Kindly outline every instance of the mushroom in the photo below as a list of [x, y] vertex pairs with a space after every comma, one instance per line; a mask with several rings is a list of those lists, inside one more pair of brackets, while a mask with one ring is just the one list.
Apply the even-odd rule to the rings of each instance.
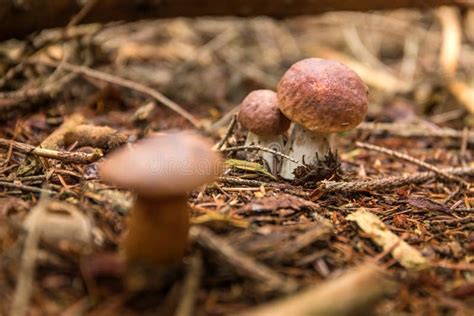
[[187, 196], [189, 191], [206, 183], [214, 181], [222, 169], [220, 156], [212, 150], [210, 142], [196, 134], [188, 132], [163, 134], [145, 139], [138, 142], [132, 147], [124, 147], [112, 153], [100, 167], [100, 174], [102, 179], [121, 188], [133, 190], [137, 197], [132, 209], [128, 224], [128, 232], [123, 243], [123, 249], [128, 267], [136, 264], [148, 267], [163, 267], [175, 265], [180, 262], [184, 255], [187, 246], [189, 226]]
[[[278, 107], [277, 100], [277, 96], [275, 92], [270, 90], [256, 90], [248, 94], [241, 104], [239, 115], [239, 122], [249, 131], [247, 137], [245, 146], [256, 145], [278, 151], [283, 151], [284, 143], [283, 135], [288, 129], [291, 123], [281, 112]], [[268, 152], [261, 152], [260, 155], [267, 165], [272, 173], [276, 174], [279, 167], [279, 162], [273, 154]]]
[[[336, 61], [313, 58], [308, 58], [295, 63], [282, 77], [277, 87], [278, 105], [283, 114], [295, 123], [285, 149], [286, 154], [302, 163], [315, 165], [317, 156], [324, 157], [330, 149], [328, 138], [329, 134], [353, 129], [362, 122], [367, 112], [368, 102], [368, 88], [357, 74], [345, 65]], [[294, 170], [299, 165], [286, 159], [283, 163], [280, 175], [286, 179], [294, 179]]]

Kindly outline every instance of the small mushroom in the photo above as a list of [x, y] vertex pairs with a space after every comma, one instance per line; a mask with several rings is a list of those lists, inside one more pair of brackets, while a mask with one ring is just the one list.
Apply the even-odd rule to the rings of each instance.
[[[367, 113], [368, 101], [368, 88], [357, 74], [346, 66], [336, 61], [313, 58], [308, 58], [295, 63], [283, 76], [278, 85], [277, 92], [279, 108], [283, 114], [295, 123], [285, 149], [287, 154], [301, 163], [310, 164], [315, 164], [317, 155], [321, 158], [325, 156], [330, 148], [328, 138], [329, 134], [353, 129], [362, 122]], [[294, 179], [293, 172], [298, 165], [290, 160], [283, 161], [280, 175], [286, 179]]]
[[102, 179], [121, 188], [133, 190], [136, 194], [136, 199], [128, 223], [128, 232], [123, 243], [123, 249], [128, 265], [144, 265], [148, 267], [162, 267], [179, 263], [184, 255], [188, 240], [189, 225], [187, 199], [189, 191], [208, 182], [212, 182], [220, 173], [222, 169], [220, 156], [211, 149], [211, 143], [197, 134], [186, 132], [163, 134], [145, 139], [138, 142], [132, 147], [124, 147], [112, 153], [100, 167], [100, 172]]
[[[249, 131], [247, 137], [245, 145], [257, 145], [278, 151], [283, 151], [284, 143], [283, 135], [288, 129], [291, 123], [281, 112], [278, 107], [277, 100], [277, 96], [275, 92], [270, 90], [254, 90], [242, 101], [239, 116], [239, 120], [243, 127]], [[279, 161], [274, 155], [268, 152], [260, 152], [260, 155], [266, 163], [273, 174], [277, 173]]]

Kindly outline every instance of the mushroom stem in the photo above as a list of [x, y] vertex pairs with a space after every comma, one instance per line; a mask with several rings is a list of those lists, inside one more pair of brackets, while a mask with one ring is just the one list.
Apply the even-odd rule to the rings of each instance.
[[281, 177], [288, 180], [293, 180], [294, 176], [293, 172], [301, 164], [313, 164], [317, 163], [316, 154], [321, 158], [326, 155], [330, 148], [328, 138], [329, 134], [312, 132], [300, 125], [295, 123], [292, 131], [285, 148], [285, 153], [300, 162], [300, 164], [298, 164], [286, 159], [283, 161], [280, 174]]
[[166, 198], [147, 198], [138, 196], [129, 219], [129, 230], [123, 244], [126, 257], [128, 262], [141, 263], [148, 265], [159, 266], [175, 264], [181, 261], [184, 255], [188, 239], [189, 225], [189, 221], [187, 209], [187, 200], [186, 196], [178, 196]]
[[[245, 146], [257, 145], [262, 147], [271, 149], [278, 152], [284, 152], [284, 140], [282, 135], [260, 136], [254, 133], [249, 131], [245, 144]], [[278, 173], [281, 168], [282, 159], [269, 152], [260, 151], [259, 155], [265, 163], [271, 173], [275, 175]]]

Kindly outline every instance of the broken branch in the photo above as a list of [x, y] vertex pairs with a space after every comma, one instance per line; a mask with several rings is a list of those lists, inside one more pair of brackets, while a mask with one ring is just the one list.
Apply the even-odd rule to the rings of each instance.
[[236, 269], [244, 275], [262, 283], [272, 291], [289, 292], [295, 290], [296, 286], [295, 282], [280, 275], [269, 268], [258, 262], [249, 256], [237, 250], [224, 240], [205, 227], [197, 226], [193, 226], [190, 230], [190, 235], [193, 240], [203, 247], [217, 253]]
[[12, 147], [13, 149], [26, 154], [31, 155], [35, 155], [40, 157], [53, 159], [62, 161], [66, 163], [79, 164], [88, 164], [96, 161], [100, 159], [103, 155], [101, 150], [95, 149], [93, 153], [73, 152], [58, 151], [34, 146], [28, 144], [0, 138], [0, 147], [8, 148]]
[[61, 66], [63, 70], [65, 70], [83, 75], [123, 87], [145, 94], [155, 99], [171, 110], [180, 115], [192, 124], [195, 128], [200, 128], [200, 123], [192, 114], [185, 110], [179, 105], [156, 90], [140, 83], [103, 72], [83, 66], [74, 65], [66, 62], [42, 61], [37, 60], [30, 63], [42, 64], [51, 67], [57, 67]]

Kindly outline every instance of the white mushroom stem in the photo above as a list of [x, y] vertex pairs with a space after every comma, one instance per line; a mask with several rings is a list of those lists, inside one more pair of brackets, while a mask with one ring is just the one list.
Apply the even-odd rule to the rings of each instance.
[[328, 139], [329, 134], [316, 133], [309, 130], [298, 124], [295, 124], [292, 131], [285, 148], [285, 154], [299, 161], [300, 164], [295, 163], [287, 159], [283, 160], [280, 175], [281, 177], [288, 180], [293, 180], [294, 176], [293, 171], [304, 162], [306, 164], [315, 164], [317, 161], [317, 154], [321, 160], [328, 152], [330, 148]]
[[[260, 136], [253, 133], [249, 131], [245, 144], [245, 146], [250, 146], [255, 145], [270, 149], [279, 152], [284, 152], [284, 140], [282, 135], [264, 136]], [[272, 174], [276, 175], [281, 168], [282, 158], [275, 155], [269, 152], [259, 151], [258, 154], [263, 159], [269, 170]]]

